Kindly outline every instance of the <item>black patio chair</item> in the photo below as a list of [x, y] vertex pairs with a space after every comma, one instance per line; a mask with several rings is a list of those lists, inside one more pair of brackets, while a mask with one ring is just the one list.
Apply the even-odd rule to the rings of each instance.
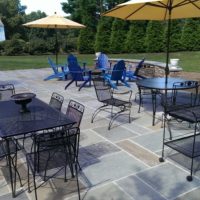
[[53, 92], [50, 100], [49, 105], [57, 110], [61, 111], [59, 110], [61, 110], [64, 99], [65, 98], [61, 95], [55, 92]]
[[[180, 107], [173, 110], [171, 109], [167, 111], [164, 120], [163, 138], [162, 157], [159, 159], [161, 163], [162, 162], [164, 161], [164, 149], [165, 145], [170, 148], [191, 159], [190, 171], [190, 175], [186, 177], [188, 181], [192, 181], [193, 179], [193, 169], [195, 157], [196, 158], [200, 156], [200, 128], [200, 105], [195, 105], [197, 106]], [[191, 125], [190, 127], [186, 127], [186, 125], [182, 122], [187, 122]], [[176, 134], [172, 134], [172, 129], [176, 129]], [[168, 137], [166, 133], [168, 129], [169, 135]], [[177, 128], [181, 129], [180, 130], [177, 134]], [[170, 118], [166, 117], [170, 115]], [[173, 120], [174, 123], [172, 123], [172, 118]], [[185, 164], [185, 159], [184, 162]]]
[[[0, 139], [0, 160], [5, 159], [6, 159], [7, 165], [9, 160], [8, 155], [10, 158], [12, 168], [13, 166], [14, 176], [14, 190], [15, 192], [16, 184], [16, 176], [18, 176], [20, 183], [20, 187], [22, 187], [22, 183], [21, 178], [19, 172], [17, 168], [17, 152], [21, 150], [22, 148], [18, 142], [17, 140], [13, 139], [7, 139], [7, 141], [3, 139]], [[8, 149], [8, 143], [9, 145], [9, 152]]]
[[[160, 126], [164, 126], [163, 125], [164, 116], [165, 112], [169, 112], [171, 110], [175, 110], [181, 108], [188, 107], [196, 105], [196, 104], [198, 100], [198, 89], [199, 85], [197, 81], [184, 81], [180, 82], [176, 82], [173, 84], [173, 88], [172, 90], [167, 92], [168, 93], [163, 92], [165, 93], [160, 92], [161, 98], [161, 106], [163, 107], [164, 111], [162, 118], [162, 125]], [[186, 89], [187, 90], [182, 90], [182, 88], [184, 88], [188, 86], [194, 86], [194, 88], [190, 90]]]
[[138, 91], [135, 95], [135, 100], [136, 102], [138, 96], [139, 98], [139, 104], [138, 113], [140, 113], [141, 107], [142, 107], [144, 103], [144, 99], [148, 99], [152, 100], [152, 95], [154, 95], [156, 99], [156, 96], [160, 94], [161, 93], [157, 90], [149, 89], [138, 85], [136, 81], [137, 89], [138, 87]]
[[[78, 197], [80, 200], [80, 193], [78, 177], [78, 172], [77, 168], [78, 162], [77, 160], [78, 156], [79, 142], [80, 132], [79, 128], [74, 128], [68, 129], [61, 127], [59, 132], [58, 130], [54, 133], [54, 137], [52, 137], [52, 132], [49, 133], [45, 131], [43, 137], [34, 134], [34, 147], [31, 152], [26, 155], [28, 170], [28, 191], [31, 192], [30, 187], [30, 169], [33, 176], [33, 181], [35, 193], [35, 199], [38, 200], [37, 193], [37, 189], [50, 179], [55, 177], [59, 172], [59, 175], [63, 170], [64, 176], [64, 181], [67, 181], [67, 171], [68, 169], [72, 178], [76, 177], [77, 189], [78, 193]], [[39, 185], [36, 185], [36, 176], [39, 176], [43, 178], [43, 182]], [[48, 144], [52, 144], [50, 146], [46, 146], [47, 142], [45, 138], [48, 138]], [[42, 147], [44, 148], [40, 148], [40, 144]], [[39, 159], [38, 157], [39, 154]], [[59, 176], [60, 179], [60, 174]]]
[[[132, 104], [130, 100], [132, 95], [132, 91], [130, 90], [120, 94], [129, 94], [129, 98], [127, 101], [113, 97], [113, 90], [112, 90], [110, 85], [108, 84], [106, 84], [105, 79], [101, 77], [96, 77], [98, 78], [94, 78], [93, 81], [94, 87], [96, 92], [97, 100], [103, 104], [103, 105], [96, 109], [97, 110], [93, 113], [91, 121], [93, 124], [94, 119], [100, 111], [106, 111], [111, 113], [111, 117], [108, 128], [109, 131], [111, 127], [114, 120], [122, 114], [126, 114], [123, 112], [127, 111], [128, 112], [129, 124], [131, 121], [130, 116], [131, 112], [131, 108]], [[117, 113], [116, 111], [115, 113], [113, 110], [114, 107], [118, 109]]]
[[0, 85], [0, 101], [10, 100], [10, 98], [14, 93], [15, 95], [15, 89], [13, 84], [3, 84], [5, 85]]
[[[198, 89], [199, 85], [197, 81], [186, 81], [182, 82], [178, 82], [174, 83], [173, 88], [175, 88], [171, 91], [171, 95], [163, 97], [164, 114], [163, 115], [164, 124], [163, 137], [163, 141], [162, 156], [159, 161], [164, 162], [164, 147], [165, 145], [190, 158], [191, 158], [190, 175], [186, 177], [188, 181], [192, 181], [194, 159], [200, 155], [199, 145], [200, 133], [199, 124], [200, 126], [200, 106], [198, 102]], [[179, 90], [184, 87], [189, 86], [193, 87], [193, 90], [185, 91]], [[174, 129], [176, 129], [176, 134], [172, 134]], [[166, 135], [167, 130], [169, 132], [169, 136]], [[181, 131], [177, 133], [178, 127]]]
[[[85, 106], [78, 102], [74, 100], [70, 100], [67, 108], [66, 115], [70, 120], [75, 122], [77, 122], [72, 125], [70, 125], [70, 127], [65, 127], [65, 129], [67, 128], [71, 128], [69, 129], [72, 131], [75, 129], [71, 129], [72, 127], [75, 128], [79, 128], [83, 115], [85, 108]], [[60, 132], [60, 129], [51, 129], [53, 130], [48, 130], [48, 134], [47, 135], [43, 134], [37, 137], [36, 146], [37, 144], [38, 154], [38, 163], [39, 163], [39, 159], [40, 155], [39, 154], [42, 149], [51, 149], [51, 146], [53, 145], [54, 146], [56, 141], [52, 144], [52, 137], [53, 138], [57, 137], [57, 132]], [[79, 167], [80, 171], [81, 169], [80, 165], [78, 161], [78, 157], [77, 156], [77, 160]], [[47, 142], [43, 143], [40, 143], [40, 140], [43, 141], [45, 140]], [[76, 150], [77, 149], [74, 149], [74, 153]], [[76, 147], [75, 145], [74, 148]], [[37, 165], [39, 166], [39, 164]], [[44, 137], [46, 138], [43, 138]]]

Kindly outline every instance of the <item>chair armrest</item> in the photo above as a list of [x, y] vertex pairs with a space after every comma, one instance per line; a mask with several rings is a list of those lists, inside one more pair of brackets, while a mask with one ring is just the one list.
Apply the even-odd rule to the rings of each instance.
[[112, 89], [112, 95], [118, 95], [116, 96], [121, 95], [127, 95], [127, 97], [126, 101], [130, 102], [131, 103], [132, 92], [133, 94], [132, 90], [127, 90], [121, 91], [114, 89]]

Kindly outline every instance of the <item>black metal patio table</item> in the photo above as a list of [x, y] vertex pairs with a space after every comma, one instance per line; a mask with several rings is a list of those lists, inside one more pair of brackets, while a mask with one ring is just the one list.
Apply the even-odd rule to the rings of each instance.
[[[164, 90], [166, 95], [168, 90], [175, 90], [173, 89], [180, 90], [191, 89], [196, 88], [196, 85], [192, 85], [188, 84], [189, 85], [183, 85], [179, 87], [174, 88], [174, 83], [179, 82], [181, 82], [188, 81], [188, 80], [181, 78], [169, 77], [167, 82], [166, 84], [166, 79], [161, 77], [162, 78], [148, 78], [140, 80], [137, 81], [137, 85], [141, 87], [142, 87], [153, 90], [152, 91], [152, 103], [153, 117], [152, 124], [154, 127], [155, 123], [156, 105], [156, 97], [157, 91], [159, 91]], [[196, 92], [197, 94], [197, 91]]]
[[32, 102], [27, 105], [28, 111], [26, 112], [20, 112], [21, 105], [16, 104], [14, 100], [4, 101], [0, 102], [0, 137], [5, 139], [7, 145], [8, 159], [10, 178], [12, 192], [12, 196], [15, 197], [15, 187], [13, 182], [13, 178], [11, 166], [11, 159], [9, 145], [9, 139], [15, 136], [24, 135], [31, 133], [36, 135], [38, 131], [60, 127], [69, 126], [75, 123], [67, 118], [64, 114], [51, 107], [47, 104], [37, 98], [33, 98]]

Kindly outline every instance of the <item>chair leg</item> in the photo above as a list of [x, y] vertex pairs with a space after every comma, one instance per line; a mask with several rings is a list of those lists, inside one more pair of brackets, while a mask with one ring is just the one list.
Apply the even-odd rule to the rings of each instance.
[[65, 90], [76, 80], [72, 79], [65, 87]]
[[81, 86], [79, 88], [79, 92], [89, 81], [90, 80], [86, 80], [86, 82], [85, 80], [83, 84], [81, 84]]
[[108, 106], [109, 105], [104, 105], [96, 109], [92, 116], [91, 123], [93, 123], [94, 119], [97, 115], [103, 108]]
[[77, 168], [77, 163], [75, 163], [75, 167], [76, 179], [77, 185], [78, 195], [78, 199], [80, 200], [81, 199], [80, 192], [79, 182], [78, 177], [78, 168], [77, 170], [78, 166]]
[[27, 169], [28, 167], [27, 171], [28, 181], [27, 179], [28, 183], [28, 192], [30, 193], [31, 192], [30, 187], [30, 168], [28, 164], [28, 166]]

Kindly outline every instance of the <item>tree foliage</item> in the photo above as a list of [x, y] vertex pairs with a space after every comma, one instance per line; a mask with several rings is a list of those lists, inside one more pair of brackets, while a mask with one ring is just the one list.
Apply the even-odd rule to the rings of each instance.
[[162, 52], [164, 49], [164, 29], [163, 22], [157, 21], [149, 21], [148, 26], [147, 24], [146, 35], [145, 40], [146, 52]]
[[111, 18], [105, 17], [101, 17], [98, 23], [96, 36], [95, 45], [95, 52], [100, 52], [109, 53], [110, 49], [110, 36], [112, 24], [113, 19]]
[[140, 22], [133, 21], [135, 22], [132, 22], [129, 28], [129, 32], [128, 30], [126, 41], [125, 44], [125, 48], [126, 52], [136, 53], [139, 52], [145, 52], [145, 45], [144, 45], [146, 29], [146, 24], [148, 24], [144, 21], [138, 21]]
[[[83, 24], [87, 27], [81, 30], [77, 29], [65, 30], [57, 30], [59, 51], [63, 53], [73, 51], [78, 51], [81, 53], [93, 53], [99, 51], [107, 53], [125, 53], [150, 52], [161, 52], [166, 50], [167, 28], [167, 22], [161, 21], [124, 21], [119, 19], [108, 17], [102, 17], [101, 14], [117, 5], [117, 4], [126, 2], [128, 0], [64, 0], [61, 4], [64, 12], [68, 14], [68, 18]], [[27, 53], [34, 54], [55, 53], [56, 49], [56, 45], [55, 30], [34, 28], [27, 28], [21, 25], [24, 23], [38, 19], [47, 16], [44, 12], [39, 11], [28, 14], [25, 13], [26, 9], [26, 5], [21, 5], [20, 0], [0, 0], [0, 17], [4, 25], [6, 38], [6, 41], [0, 43], [0, 55], [15, 55]], [[171, 20], [170, 46], [170, 51], [193, 51], [200, 50], [200, 21], [197, 17], [196, 19], [187, 19]]]
[[125, 42], [127, 31], [126, 31], [128, 27], [128, 25], [126, 21], [118, 19], [115, 19], [112, 24], [111, 36], [110, 41], [110, 52], [115, 53], [122, 53], [124, 52]]
[[185, 50], [193, 51], [195, 50], [199, 50], [199, 44], [196, 42], [199, 42], [199, 20], [195, 19], [186, 19], [185, 23], [183, 27], [182, 35], [181, 39], [182, 45], [182, 49]]

